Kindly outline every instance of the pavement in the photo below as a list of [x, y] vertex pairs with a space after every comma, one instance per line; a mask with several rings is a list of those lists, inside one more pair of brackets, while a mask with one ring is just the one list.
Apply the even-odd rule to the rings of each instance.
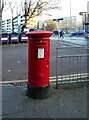
[[[77, 118], [81, 120], [83, 118], [87, 118], [87, 110], [88, 106], [87, 97], [87, 93], [88, 89], [87, 88], [87, 84], [82, 84], [81, 82], [81, 85], [77, 85], [77, 82], [76, 85], [78, 86], [68, 84], [66, 85], [59, 85], [58, 89], [55, 88], [55, 84], [54, 83], [52, 84], [51, 82], [50, 92], [50, 96], [46, 98], [42, 99], [33, 99], [29, 97], [26, 96], [27, 86], [26, 84], [18, 85], [20, 84], [16, 85], [11, 84], [2, 86], [2, 115], [1, 115], [3, 119], [6, 118], [5, 120], [7, 120], [7, 118], [14, 118], [17, 120], [17, 118], [56, 118], [68, 118], [72, 119], [73, 118]], [[0, 88], [1, 90], [1, 86]]]

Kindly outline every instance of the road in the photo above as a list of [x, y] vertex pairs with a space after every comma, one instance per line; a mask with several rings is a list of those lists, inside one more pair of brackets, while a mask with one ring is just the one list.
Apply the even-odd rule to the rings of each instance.
[[[26, 42], [25, 44], [7, 45], [2, 46], [2, 81], [15, 80], [23, 80], [28, 78], [28, 67], [27, 69], [28, 65], [28, 50], [27, 50], [28, 48]], [[50, 70], [50, 76], [55, 76], [56, 74], [56, 47], [58, 46], [62, 48], [65, 48], [67, 46], [77, 46], [77, 47], [81, 45], [75, 45], [74, 43], [72, 44], [73, 43], [68, 43], [64, 41], [65, 42], [58, 42], [57, 39], [53, 38], [51, 38], [51, 48], [50, 52], [51, 50], [50, 59], [50, 65], [51, 69]], [[64, 49], [59, 49], [59, 54], [62, 55], [69, 54], [74, 55], [79, 53], [80, 54], [86, 54], [87, 52], [83, 47], [81, 50], [77, 49], [73, 50], [73, 49], [67, 51]], [[83, 65], [83, 70], [87, 71], [86, 70], [86, 61], [83, 61], [84, 67]], [[63, 74], [67, 73], [65, 71], [65, 67], [64, 70]], [[68, 41], [68, 38], [64, 39], [66, 40], [67, 39]]]
[[[66, 37], [66, 34], [62, 40], [66, 42], [70, 42], [70, 43], [78, 45], [76, 44], [80, 45], [85, 46], [88, 46], [89, 48], [89, 39], [87, 39], [84, 37], [76, 37], [72, 36], [74, 37], [70, 37], [67, 35]], [[58, 40], [58, 36], [55, 36], [50, 39], [55, 40], [53, 39]]]

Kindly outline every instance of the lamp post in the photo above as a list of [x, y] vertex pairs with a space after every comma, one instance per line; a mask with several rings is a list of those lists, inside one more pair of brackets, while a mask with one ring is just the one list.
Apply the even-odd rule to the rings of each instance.
[[[53, 19], [54, 22], [55, 20], [58, 24], [58, 33], [59, 33], [60, 25], [59, 24], [62, 19], [63, 21], [63, 18], [58, 18], [60, 19]], [[58, 35], [58, 42], [59, 40], [59, 34]]]
[[29, 8], [27, 2], [27, 0], [25, 0], [24, 5], [24, 16], [25, 20], [23, 26], [22, 24], [21, 32], [23, 32], [25, 27], [26, 27], [27, 20], [27, 16], [29, 16]]
[[27, 0], [25, 0], [24, 7], [25, 11], [24, 16], [28, 16], [28, 11], [29, 13], [28, 8]]
[[89, 0], [87, 3], [87, 21], [89, 21]]
[[44, 23], [44, 31], [46, 29], [47, 25], [47, 23]]
[[[60, 21], [64, 19], [63, 18], [59, 18], [61, 19], [58, 19], [58, 32], [59, 34], [60, 25]], [[60, 37], [58, 33], [58, 42]]]
[[71, 0], [70, 1], [70, 35], [71, 33]]
[[82, 16], [82, 19], [83, 29], [84, 31], [84, 26], [87, 19], [87, 12], [81, 12], [78, 14]]

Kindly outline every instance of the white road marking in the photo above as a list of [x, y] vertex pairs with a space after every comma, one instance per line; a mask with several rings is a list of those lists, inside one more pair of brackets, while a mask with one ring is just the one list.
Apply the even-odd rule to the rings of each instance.
[[[73, 43], [69, 42], [65, 41], [67, 42], [63, 41], [60, 41], [60, 43], [63, 43], [67, 45], [71, 45], [77, 47], [81, 46], [82, 45], [77, 45]], [[65, 47], [66, 47], [66, 46], [65, 45]]]
[[[86, 81], [84, 80], [80, 80], [88, 77], [88, 73], [82, 73], [80, 74], [74, 74], [68, 75], [58, 76], [58, 81], [60, 82], [64, 81], [68, 81], [73, 80], [71, 81], [76, 80], [77, 81], [77, 79], [81, 79], [79, 80], [78, 81]], [[24, 80], [18, 80], [6, 81], [2, 81], [1, 80], [0, 85], [10, 84], [21, 83], [25, 83], [29, 80], [26, 79]], [[50, 82], [56, 82], [56, 76], [52, 76], [54, 77], [50, 77]], [[89, 80], [88, 79], [88, 81], [89, 81]]]

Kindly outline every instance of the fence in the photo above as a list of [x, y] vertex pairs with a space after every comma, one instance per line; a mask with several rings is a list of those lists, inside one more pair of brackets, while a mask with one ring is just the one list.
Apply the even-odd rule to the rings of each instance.
[[[70, 46], [63, 48], [64, 47], [59, 48], [61, 47], [57, 47], [56, 50], [56, 88], [58, 88], [58, 84], [66, 83], [81, 82], [89, 81], [88, 72], [89, 72], [88, 70], [88, 66], [87, 68], [88, 64], [89, 56], [88, 52], [89, 48], [77, 47], [69, 47]], [[63, 54], [63, 52], [65, 52], [66, 50], [67, 55]]]

